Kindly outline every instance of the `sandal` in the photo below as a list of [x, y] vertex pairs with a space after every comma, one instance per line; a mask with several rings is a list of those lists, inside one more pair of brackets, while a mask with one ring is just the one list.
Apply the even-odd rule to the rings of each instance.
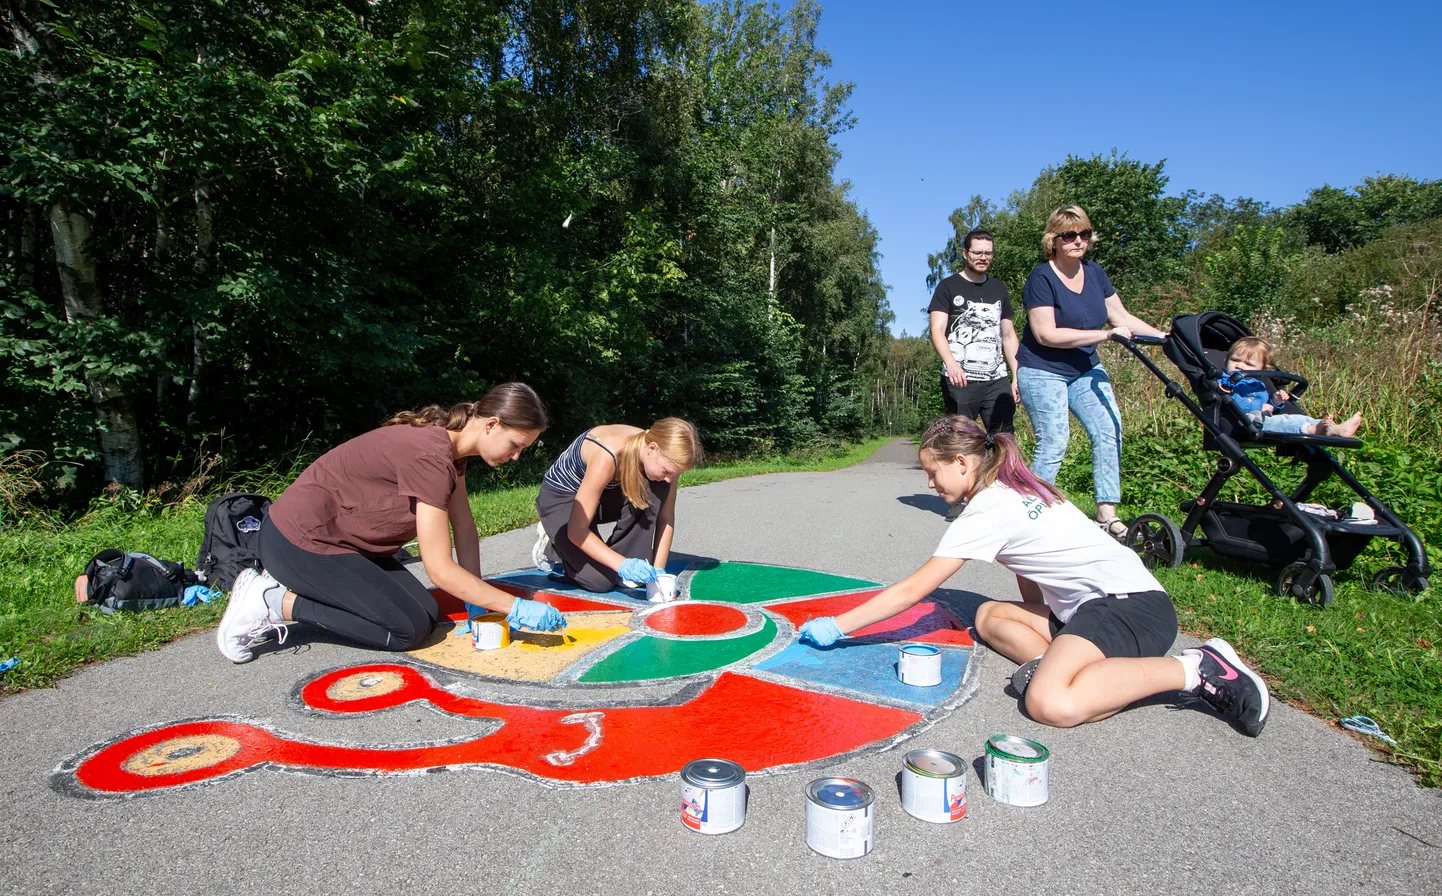
[[1119, 542], [1125, 543], [1126, 538], [1129, 527], [1125, 521], [1118, 517], [1114, 517], [1106, 521], [1095, 521], [1105, 534]]

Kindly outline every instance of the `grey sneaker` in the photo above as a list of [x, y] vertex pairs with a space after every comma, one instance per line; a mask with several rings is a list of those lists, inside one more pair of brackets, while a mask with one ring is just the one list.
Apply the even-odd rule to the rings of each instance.
[[226, 609], [217, 632], [217, 644], [221, 653], [234, 663], [245, 663], [253, 658], [253, 647], [267, 639], [271, 633], [276, 633], [280, 643], [284, 643], [288, 626], [267, 606], [266, 593], [272, 587], [284, 589], [282, 585], [263, 571], [246, 568], [235, 579]]
[[955, 521], [963, 512], [968, 504], [967, 499], [963, 498], [956, 503], [951, 505], [945, 517], [945, 521], [949, 523]]
[[535, 567], [538, 571], [549, 574], [556, 571], [556, 565], [547, 557], [546, 552], [551, 542], [542, 523], [538, 522], [536, 526], [537, 540], [533, 546], [531, 556]]
[[1011, 686], [1018, 696], [1024, 695], [1035, 672], [1040, 662], [1040, 658], [1035, 658], [1019, 666], [1014, 672], [1011, 678]]

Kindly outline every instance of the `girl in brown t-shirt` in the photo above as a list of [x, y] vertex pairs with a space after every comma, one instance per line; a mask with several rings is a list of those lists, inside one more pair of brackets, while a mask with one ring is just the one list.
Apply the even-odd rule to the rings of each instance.
[[287, 622], [309, 622], [370, 648], [412, 650], [430, 634], [440, 613], [433, 595], [393, 556], [401, 546], [416, 538], [425, 568], [435, 585], [471, 604], [506, 613], [513, 624], [549, 631], [565, 625], [560, 613], [547, 605], [507, 594], [481, 580], [478, 534], [464, 487], [467, 458], [478, 457], [492, 466], [517, 458], [547, 426], [546, 410], [534, 391], [520, 382], [498, 386], [479, 401], [400, 413], [379, 428], [337, 446], [310, 465], [272, 505], [260, 533], [260, 554], [264, 571], [245, 570], [237, 578], [216, 638], [221, 652], [237, 664], [252, 659], [254, 646], [274, 631], [283, 642]]

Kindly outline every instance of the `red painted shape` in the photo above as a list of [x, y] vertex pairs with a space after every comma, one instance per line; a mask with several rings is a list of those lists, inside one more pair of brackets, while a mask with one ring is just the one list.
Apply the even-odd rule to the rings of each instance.
[[[931, 601], [925, 601], [891, 618], [851, 633], [852, 637], [877, 642], [914, 641], [973, 647], [974, 642], [966, 625], [945, 606]], [[774, 604], [765, 608], [782, 616], [798, 627], [810, 619], [822, 616], [834, 616], [860, 605], [883, 589], [876, 589], [804, 601]]]
[[[627, 606], [599, 602], [576, 597], [545, 592], [534, 592], [514, 586], [493, 582], [489, 583], [507, 593], [540, 601], [551, 605], [561, 612], [610, 611], [626, 610]], [[469, 616], [465, 603], [458, 598], [440, 589], [432, 589], [431, 593], [436, 598], [441, 615], [456, 621], [466, 620]]]
[[[550, 779], [578, 783], [596, 783], [672, 774], [699, 755], [723, 755], [754, 771], [827, 758], [896, 735], [923, 717], [917, 713], [812, 692], [733, 673], [722, 673], [708, 689], [682, 705], [569, 710], [537, 709], [451, 695], [410, 666], [380, 664], [342, 669], [313, 680], [302, 691], [302, 699], [314, 708], [345, 713], [367, 712], [421, 700], [455, 715], [502, 720], [502, 727], [491, 734], [456, 744], [391, 748], [362, 748], [310, 743], [288, 739], [256, 725], [220, 720], [187, 722], [143, 732], [111, 744], [80, 763], [74, 775], [81, 784], [100, 793], [128, 793], [158, 790], [219, 777], [262, 765], [305, 771], [394, 774], [465, 765], [501, 765]], [[135, 753], [174, 738], [203, 734], [219, 735], [237, 740], [241, 749], [221, 763], [171, 774], [137, 775], [123, 766]], [[403, 677], [403, 686], [391, 693], [349, 701], [332, 700], [325, 692], [339, 678], [366, 673], [391, 673]]]
[[458, 598], [440, 589], [431, 589], [431, 593], [436, 600], [441, 616], [451, 618], [467, 618], [468, 614], [465, 603]]
[[696, 636], [725, 634], [743, 628], [748, 620], [745, 613], [732, 606], [681, 603], [675, 606], [667, 607], [645, 617], [646, 625], [654, 630], [670, 634]]

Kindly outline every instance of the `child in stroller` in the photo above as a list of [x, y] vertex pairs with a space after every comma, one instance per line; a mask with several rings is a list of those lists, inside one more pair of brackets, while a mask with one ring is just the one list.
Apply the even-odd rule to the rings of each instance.
[[1300, 414], [1276, 414], [1292, 396], [1284, 390], [1270, 391], [1267, 383], [1246, 373], [1266, 371], [1273, 368], [1272, 345], [1260, 337], [1246, 336], [1235, 341], [1228, 350], [1225, 373], [1219, 376], [1218, 386], [1250, 420], [1260, 425], [1264, 432], [1352, 438], [1360, 427], [1362, 417], [1358, 412], [1342, 423], [1336, 423], [1331, 415], [1319, 419]]

